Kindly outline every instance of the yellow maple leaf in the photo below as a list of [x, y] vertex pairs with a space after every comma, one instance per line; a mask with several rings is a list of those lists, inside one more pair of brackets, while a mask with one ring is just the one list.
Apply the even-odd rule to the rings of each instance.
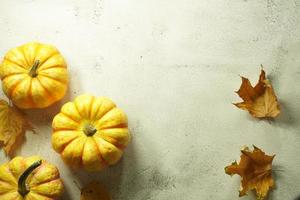
[[93, 181], [90, 183], [81, 190], [81, 196], [80, 200], [112, 200], [111, 196], [110, 195], [107, 191], [103, 185], [98, 182], [94, 181]]
[[9, 103], [2, 99], [0, 99], [0, 142], [6, 154], [7, 155], [12, 156], [14, 152], [17, 148], [23, 141], [26, 130], [33, 130], [31, 125], [30, 124], [26, 119], [23, 113], [15, 107], [14, 106], [10, 106]]
[[242, 78], [242, 83], [239, 90], [238, 89], [237, 93], [244, 101], [245, 102], [237, 103], [233, 104], [235, 105], [241, 109], [247, 110], [253, 117], [262, 118], [273, 118], [277, 117], [280, 113], [280, 107], [273, 89], [270, 83], [266, 78], [264, 70], [261, 70], [261, 74], [260, 75], [259, 80], [255, 87], [253, 87], [248, 79], [244, 77], [240, 77]]
[[254, 145], [254, 150], [250, 151], [248, 147], [245, 147], [242, 151], [241, 149], [242, 154], [241, 155], [241, 159], [239, 163], [235, 162], [225, 168], [225, 174], [232, 175], [237, 174], [242, 177], [241, 184], [241, 188], [239, 192], [239, 197], [246, 195], [249, 190], [256, 190], [257, 200], [263, 200], [267, 196], [269, 189], [274, 187], [274, 181], [272, 177], [272, 162], [275, 156], [276, 155], [270, 156], [265, 154], [262, 150], [255, 146]]

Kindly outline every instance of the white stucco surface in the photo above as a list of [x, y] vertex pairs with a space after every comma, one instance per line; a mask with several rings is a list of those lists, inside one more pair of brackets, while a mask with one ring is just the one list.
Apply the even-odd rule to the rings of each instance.
[[[28, 132], [25, 143], [16, 154], [26, 156], [37, 154], [58, 165], [67, 188], [62, 200], [74, 200], [79, 199], [80, 192], [75, 183], [81, 186], [95, 179], [101, 181], [108, 189], [116, 200], [238, 200], [239, 176], [231, 177], [224, 173], [224, 167], [239, 158], [241, 146], [255, 144], [269, 154], [277, 154], [274, 161], [276, 189], [270, 193], [269, 200], [295, 200], [300, 194], [300, 89], [300, 1], [294, 0], [115, 0], [53, 0], [49, 1], [27, 0], [0, 0], [0, 57], [11, 48], [30, 41], [38, 41], [55, 45], [66, 58], [71, 78], [68, 94], [63, 101], [45, 110], [31, 110], [26, 112], [36, 128], [36, 135]], [[83, 93], [110, 97], [128, 114], [132, 140], [123, 157], [118, 164], [100, 173], [87, 173], [83, 171], [71, 171], [51, 147], [51, 121], [63, 103]], [[252, 118], [245, 112], [234, 107], [231, 103], [240, 100], [234, 92], [238, 89], [241, 81], [239, 75], [249, 77], [255, 84], [260, 70], [260, 64], [263, 64], [281, 104], [282, 115], [274, 121], [257, 120]], [[8, 160], [1, 151], [0, 159], [2, 163]], [[251, 193], [241, 200], [255, 199]], [[2, 92], [0, 97], [5, 98]]]

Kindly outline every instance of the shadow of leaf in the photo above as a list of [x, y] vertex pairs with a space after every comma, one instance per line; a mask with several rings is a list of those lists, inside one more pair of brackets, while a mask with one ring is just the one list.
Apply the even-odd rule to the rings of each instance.
[[273, 165], [272, 170], [272, 175], [275, 181], [280, 179], [284, 176], [281, 175], [284, 173], [285, 169], [283, 166], [279, 165]]
[[296, 115], [295, 110], [288, 106], [290, 105], [286, 103], [282, 100], [280, 100], [281, 113], [275, 121], [277, 121], [275, 122], [281, 126], [288, 127], [294, 126], [293, 125], [297, 124], [296, 118], [294, 116]]

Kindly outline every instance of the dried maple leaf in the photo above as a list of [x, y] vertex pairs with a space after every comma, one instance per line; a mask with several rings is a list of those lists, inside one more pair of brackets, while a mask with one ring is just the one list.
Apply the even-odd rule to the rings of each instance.
[[240, 77], [242, 78], [242, 83], [239, 90], [238, 89], [237, 93], [244, 101], [244, 102], [233, 104], [235, 105], [239, 108], [241, 109], [248, 110], [248, 111], [253, 117], [262, 118], [273, 118], [277, 117], [280, 113], [280, 107], [273, 89], [270, 83], [266, 78], [264, 70], [261, 70], [261, 74], [260, 75], [259, 80], [255, 87], [253, 87], [248, 79], [244, 77]]
[[267, 196], [269, 189], [274, 187], [274, 181], [272, 177], [272, 162], [275, 156], [275, 155], [271, 156], [267, 155], [260, 149], [254, 146], [254, 150], [250, 151], [248, 147], [245, 147], [242, 151], [241, 159], [239, 163], [235, 162], [225, 168], [225, 174], [232, 175], [237, 174], [242, 177], [241, 184], [241, 188], [239, 192], [239, 197], [246, 195], [249, 190], [256, 190], [257, 200], [263, 200]]
[[94, 181], [93, 181], [90, 183], [85, 187], [81, 190], [81, 196], [80, 200], [112, 200], [110, 195], [107, 191], [103, 185], [98, 182]]
[[26, 119], [24, 115], [21, 111], [14, 107], [9, 105], [5, 100], [1, 99], [0, 100], [0, 139], [1, 145], [5, 147], [3, 147], [6, 154], [7, 155], [12, 156], [14, 152], [15, 149], [21, 144], [24, 139], [24, 137], [26, 130], [32, 130], [32, 127]]

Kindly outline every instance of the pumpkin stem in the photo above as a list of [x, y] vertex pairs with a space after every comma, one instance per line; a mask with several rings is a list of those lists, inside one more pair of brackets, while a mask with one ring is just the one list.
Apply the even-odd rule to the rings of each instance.
[[85, 126], [83, 132], [84, 130], [84, 133], [88, 136], [93, 136], [97, 131], [97, 129], [93, 126], [89, 124]]
[[39, 66], [40, 62], [39, 60], [36, 60], [31, 68], [29, 72], [29, 74], [31, 77], [35, 77], [39, 74], [37, 74], [37, 70]]
[[19, 194], [23, 197], [28, 193], [29, 193], [29, 191], [27, 187], [26, 186], [26, 180], [29, 175], [38, 167], [42, 164], [42, 160], [37, 160], [39, 161], [34, 162], [32, 165], [27, 168], [19, 178], [18, 183], [18, 190]]

